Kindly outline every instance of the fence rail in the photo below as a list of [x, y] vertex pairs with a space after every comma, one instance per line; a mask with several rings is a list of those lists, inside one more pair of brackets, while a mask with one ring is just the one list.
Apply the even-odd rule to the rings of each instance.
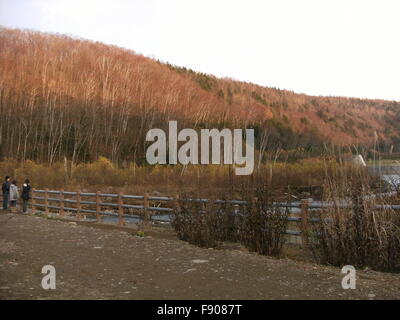
[[[135, 219], [147, 227], [152, 221], [169, 223], [171, 221], [162, 217], [173, 213], [177, 201], [177, 197], [164, 196], [151, 196], [147, 193], [143, 195], [127, 195], [120, 193], [116, 194], [96, 192], [64, 191], [65, 190], [32, 189], [32, 195], [31, 200], [28, 205], [31, 207], [33, 215], [40, 207], [45, 213], [49, 214], [51, 210], [57, 210], [61, 218], [68, 216], [74, 216], [79, 220], [85, 219], [87, 215], [93, 215], [97, 222], [101, 222], [105, 216], [118, 218], [118, 225], [125, 225], [127, 219]], [[303, 243], [307, 241], [305, 237], [309, 228], [309, 223], [318, 222], [320, 218], [310, 217], [310, 212], [320, 209], [333, 207], [340, 208], [352, 208], [351, 201], [345, 200], [334, 202], [311, 201], [308, 199], [304, 199], [299, 201], [284, 203], [275, 203], [276, 206], [287, 208], [290, 210], [297, 209], [297, 215], [290, 215], [285, 218], [291, 223], [300, 224], [299, 230], [286, 230], [286, 234], [292, 236], [300, 236]], [[246, 200], [225, 200], [218, 199], [212, 200], [216, 203], [223, 203], [227, 202], [238, 206], [247, 204]], [[375, 209], [387, 209], [400, 210], [400, 205], [376, 205]], [[189, 198], [184, 200], [204, 203], [208, 203], [211, 199], [203, 199]], [[167, 203], [171, 205], [167, 206], [160, 206]], [[112, 210], [104, 209], [108, 208]]]

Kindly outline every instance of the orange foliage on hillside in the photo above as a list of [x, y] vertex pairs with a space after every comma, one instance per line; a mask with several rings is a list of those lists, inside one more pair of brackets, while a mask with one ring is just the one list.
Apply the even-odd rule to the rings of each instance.
[[0, 33], [0, 148], [0, 156], [10, 156], [24, 160], [29, 158], [44, 161], [52, 161], [66, 157], [76, 161], [94, 159], [102, 154], [114, 160], [132, 159], [137, 160], [143, 157], [143, 133], [153, 126], [164, 127], [168, 119], [180, 120], [181, 124], [201, 127], [218, 124], [224, 126], [255, 126], [264, 131], [273, 130], [278, 138], [289, 132], [299, 136], [298, 147], [312, 139], [341, 145], [360, 144], [373, 144], [377, 134], [380, 140], [390, 144], [399, 142], [400, 130], [398, 123], [400, 116], [400, 103], [392, 101], [370, 100], [340, 97], [315, 97], [228, 79], [222, 79], [156, 61], [128, 50], [95, 42], [64, 36], [1, 28]]

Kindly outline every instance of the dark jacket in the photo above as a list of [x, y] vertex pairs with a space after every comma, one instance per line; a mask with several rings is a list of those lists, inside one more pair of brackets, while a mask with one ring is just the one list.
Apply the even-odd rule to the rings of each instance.
[[9, 194], [10, 192], [10, 184], [11, 186], [10, 182], [6, 181], [5, 181], [2, 186], [2, 190], [3, 194]]
[[31, 186], [28, 184], [24, 183], [23, 185], [21, 198], [24, 200], [29, 200], [30, 198], [30, 194]]

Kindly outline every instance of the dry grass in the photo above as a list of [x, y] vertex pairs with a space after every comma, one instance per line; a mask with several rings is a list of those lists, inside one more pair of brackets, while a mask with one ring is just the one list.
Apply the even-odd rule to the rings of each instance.
[[22, 163], [10, 159], [0, 162], [0, 176], [10, 175], [21, 182], [28, 177], [35, 188], [42, 188], [97, 191], [97, 190], [129, 193], [133, 194], [137, 193], [152, 192], [170, 194], [193, 192], [203, 196], [212, 196], [217, 192], [223, 197], [228, 194], [235, 198], [242, 198], [244, 189], [255, 190], [257, 186], [267, 184], [273, 189], [285, 190], [291, 194], [301, 196], [304, 192], [306, 197], [320, 198], [322, 194], [322, 186], [326, 178], [339, 173], [343, 175], [354, 169], [351, 165], [342, 165], [335, 160], [309, 159], [293, 163], [271, 163], [262, 165], [256, 169], [251, 176], [235, 176], [233, 167], [228, 165], [195, 165], [185, 166], [177, 165], [139, 166], [133, 163], [127, 163], [123, 166], [114, 165], [108, 158], [101, 157], [96, 161], [74, 165], [70, 162], [56, 162], [51, 165], [33, 162], [29, 160]]
[[322, 210], [319, 215], [320, 222], [314, 224], [310, 236], [311, 241], [310, 247], [319, 263], [341, 266], [348, 264], [358, 268], [369, 267], [378, 271], [400, 272], [400, 212], [387, 207], [380, 209], [375, 208], [377, 203], [384, 204], [385, 200], [381, 198], [375, 198], [371, 189], [373, 184], [365, 174], [361, 172], [348, 178], [340, 184], [329, 181], [327, 191], [327, 200], [339, 203], [339, 199], [349, 199], [352, 209], [342, 208], [338, 205], [332, 208]]

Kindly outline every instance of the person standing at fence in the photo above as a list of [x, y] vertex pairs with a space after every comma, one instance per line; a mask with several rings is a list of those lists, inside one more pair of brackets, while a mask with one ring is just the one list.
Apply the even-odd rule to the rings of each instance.
[[17, 185], [17, 181], [15, 180], [13, 180], [10, 186], [10, 194], [9, 192], [10, 200], [10, 207], [12, 212], [15, 212], [18, 198], [19, 198], [19, 194]]
[[7, 210], [8, 209], [8, 205], [10, 190], [10, 177], [6, 175], [4, 183], [2, 185], [3, 203], [3, 210]]
[[31, 188], [29, 179], [26, 179], [24, 185], [23, 183], [22, 193], [21, 197], [23, 201], [23, 213], [25, 213], [27, 212], [27, 208], [28, 202], [30, 198], [30, 192]]

